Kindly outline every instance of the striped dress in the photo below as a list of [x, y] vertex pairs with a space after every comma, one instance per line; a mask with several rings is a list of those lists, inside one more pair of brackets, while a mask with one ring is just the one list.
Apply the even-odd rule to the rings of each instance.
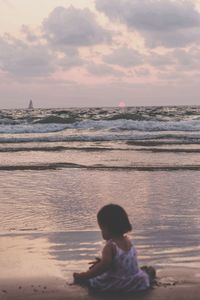
[[118, 247], [116, 243], [110, 240], [106, 243], [111, 243], [115, 250], [115, 254], [113, 259], [112, 266], [109, 270], [104, 273], [93, 278], [89, 279], [89, 284], [92, 289], [103, 292], [132, 292], [147, 290], [150, 286], [149, 278], [147, 274], [138, 267], [137, 254], [134, 246], [132, 246], [127, 252]]

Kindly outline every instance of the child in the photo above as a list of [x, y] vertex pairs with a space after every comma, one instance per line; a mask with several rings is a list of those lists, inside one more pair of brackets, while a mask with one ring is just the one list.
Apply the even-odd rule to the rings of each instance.
[[98, 224], [102, 233], [102, 237], [106, 240], [106, 244], [102, 252], [102, 258], [95, 261], [89, 269], [88, 271], [80, 273], [73, 273], [75, 283], [85, 284], [94, 289], [102, 292], [106, 291], [111, 292], [128, 292], [145, 290], [149, 288], [151, 279], [148, 274], [148, 270], [143, 270], [139, 268], [135, 249], [128, 237], [125, 234], [133, 229], [132, 228], [127, 215], [124, 209], [118, 205], [113, 204], [109, 204], [100, 209], [97, 215]]

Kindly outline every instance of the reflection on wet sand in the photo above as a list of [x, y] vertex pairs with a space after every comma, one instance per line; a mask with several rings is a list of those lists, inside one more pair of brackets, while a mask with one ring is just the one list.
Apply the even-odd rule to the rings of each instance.
[[[90, 295], [86, 289], [72, 285], [72, 273], [79, 270], [85, 270], [89, 261], [95, 257], [101, 249], [102, 245], [100, 233], [93, 231], [74, 232], [30, 233], [0, 234], [0, 264], [1, 268], [0, 277], [0, 299], [4, 300], [43, 299], [81, 299], [95, 299], [94, 295]], [[191, 292], [199, 282], [199, 268], [200, 266], [199, 245], [194, 243], [193, 246], [184, 247], [180, 246], [183, 242], [182, 237], [175, 241], [165, 241], [165, 245], [158, 245], [155, 238], [155, 232], [150, 233], [146, 239], [144, 235], [136, 235], [134, 238], [138, 248], [140, 263], [143, 264], [150, 263], [157, 267], [158, 275], [158, 287], [161, 291], [156, 291], [154, 296], [159, 298], [151, 298], [151, 293], [147, 293], [141, 297], [148, 300], [155, 299], [168, 299], [169, 295], [163, 294], [162, 287], [175, 287], [184, 286], [184, 290], [189, 285], [193, 287]], [[104, 297], [99, 299], [106, 299], [104, 294]], [[133, 300], [138, 298], [131, 297]], [[190, 299], [196, 300], [195, 297]], [[107, 299], [115, 299], [113, 297]], [[125, 299], [129, 299], [128, 295]]]
[[[26, 233], [22, 234], [2, 234], [0, 237], [0, 250], [1, 254], [0, 259], [1, 270], [0, 275], [1, 278], [13, 278], [45, 276], [59, 276], [70, 280], [73, 272], [86, 268], [89, 261], [93, 260], [101, 251], [102, 245], [100, 233], [96, 231], [84, 231], [82, 232]], [[200, 263], [199, 246], [197, 236], [191, 235], [191, 240], [186, 242], [183, 236], [178, 236], [174, 232], [174, 239], [169, 240], [159, 241], [159, 232], [149, 231], [147, 238], [139, 232], [134, 235], [134, 241], [137, 246], [139, 259], [141, 264], [153, 264], [158, 270], [164, 267], [187, 267], [200, 268]]]

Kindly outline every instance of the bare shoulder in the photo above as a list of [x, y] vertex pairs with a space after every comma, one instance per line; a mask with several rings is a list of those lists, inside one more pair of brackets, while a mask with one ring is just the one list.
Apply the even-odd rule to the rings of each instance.
[[132, 243], [131, 239], [127, 236], [125, 236], [125, 241], [128, 248], [131, 248], [133, 244]]
[[113, 250], [113, 245], [112, 241], [107, 241], [103, 249], [103, 252], [112, 252]]
[[108, 258], [106, 259], [112, 260], [113, 256], [115, 253], [115, 251], [114, 246], [112, 242], [108, 241], [104, 247], [102, 253], [103, 258]]
[[124, 251], [128, 251], [130, 250], [132, 246], [132, 242], [131, 241], [127, 236], [122, 236], [124, 237], [121, 237], [117, 239], [114, 240], [116, 241], [114, 241], [117, 246]]

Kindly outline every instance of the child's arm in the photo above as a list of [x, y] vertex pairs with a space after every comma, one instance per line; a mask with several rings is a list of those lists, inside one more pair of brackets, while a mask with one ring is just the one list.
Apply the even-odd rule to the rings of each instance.
[[89, 279], [97, 276], [103, 273], [108, 270], [111, 265], [113, 258], [113, 249], [112, 244], [106, 244], [102, 252], [102, 257], [100, 261], [95, 264], [92, 268], [85, 272], [79, 273], [75, 273], [73, 274], [75, 282], [76, 281], [80, 281], [85, 279]]
[[92, 265], [88, 268], [91, 269], [95, 266], [95, 265], [101, 261], [101, 260], [98, 256], [97, 258], [96, 256], [95, 261], [92, 261], [87, 264]]

